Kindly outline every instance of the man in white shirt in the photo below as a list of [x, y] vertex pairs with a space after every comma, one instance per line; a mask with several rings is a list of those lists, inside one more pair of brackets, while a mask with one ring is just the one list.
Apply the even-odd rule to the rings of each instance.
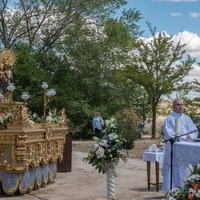
[[99, 138], [103, 137], [102, 136], [102, 130], [104, 125], [104, 121], [102, 117], [101, 117], [99, 112], [95, 112], [95, 114], [92, 121], [93, 130], [96, 137], [97, 136]]

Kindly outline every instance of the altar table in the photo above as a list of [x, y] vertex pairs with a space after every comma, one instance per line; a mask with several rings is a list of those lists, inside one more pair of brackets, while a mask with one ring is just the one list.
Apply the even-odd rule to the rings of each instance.
[[[156, 191], [159, 192], [159, 163], [162, 163], [164, 153], [162, 152], [145, 151], [143, 155], [143, 160], [147, 162], [147, 186], [149, 191], [150, 189], [150, 185], [156, 185]], [[156, 179], [156, 183], [151, 183], [151, 176], [150, 178], [151, 172], [151, 162], [155, 162], [155, 169]]]

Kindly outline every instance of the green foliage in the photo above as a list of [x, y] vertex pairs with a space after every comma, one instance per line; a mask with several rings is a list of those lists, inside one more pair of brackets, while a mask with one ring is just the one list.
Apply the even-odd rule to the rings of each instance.
[[125, 10], [122, 12], [124, 14], [120, 17], [120, 21], [127, 25], [128, 29], [129, 29], [131, 34], [133, 37], [140, 36], [143, 32], [142, 30], [141, 32], [139, 25], [138, 26], [137, 22], [142, 19], [140, 11], [139, 11], [134, 8], [133, 9]]
[[138, 126], [141, 122], [141, 121], [136, 114], [135, 110], [131, 109], [125, 109], [121, 111], [120, 111], [117, 113], [115, 115], [116, 122], [118, 126], [118, 134], [127, 140], [126, 147], [127, 150], [129, 150], [133, 148], [134, 146], [134, 141], [139, 138], [140, 138], [141, 134], [141, 132], [138, 127]]

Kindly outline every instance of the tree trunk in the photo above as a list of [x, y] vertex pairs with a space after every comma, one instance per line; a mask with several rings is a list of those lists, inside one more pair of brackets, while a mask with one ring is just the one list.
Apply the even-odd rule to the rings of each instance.
[[155, 105], [154, 101], [152, 104], [152, 136], [151, 134], [152, 138], [156, 138], [156, 112], [157, 108], [156, 110], [157, 106], [158, 105]]

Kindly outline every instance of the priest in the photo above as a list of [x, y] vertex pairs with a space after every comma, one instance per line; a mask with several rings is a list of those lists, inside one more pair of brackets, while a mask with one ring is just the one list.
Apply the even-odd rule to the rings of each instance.
[[[163, 179], [162, 190], [166, 192], [167, 192], [174, 188], [179, 187], [183, 187], [185, 179], [189, 175], [189, 171], [188, 167], [182, 166], [175, 166], [171, 165], [171, 161], [169, 160], [171, 157], [171, 145], [173, 144], [173, 140], [169, 140], [175, 138], [176, 138], [176, 141], [190, 141], [197, 138], [198, 134], [197, 128], [193, 121], [192, 120], [188, 115], [184, 114], [184, 103], [182, 99], [175, 99], [173, 102], [173, 111], [165, 120], [163, 128], [165, 138], [167, 142], [164, 154], [162, 171]], [[171, 167], [173, 167], [172, 169], [171, 171]]]

